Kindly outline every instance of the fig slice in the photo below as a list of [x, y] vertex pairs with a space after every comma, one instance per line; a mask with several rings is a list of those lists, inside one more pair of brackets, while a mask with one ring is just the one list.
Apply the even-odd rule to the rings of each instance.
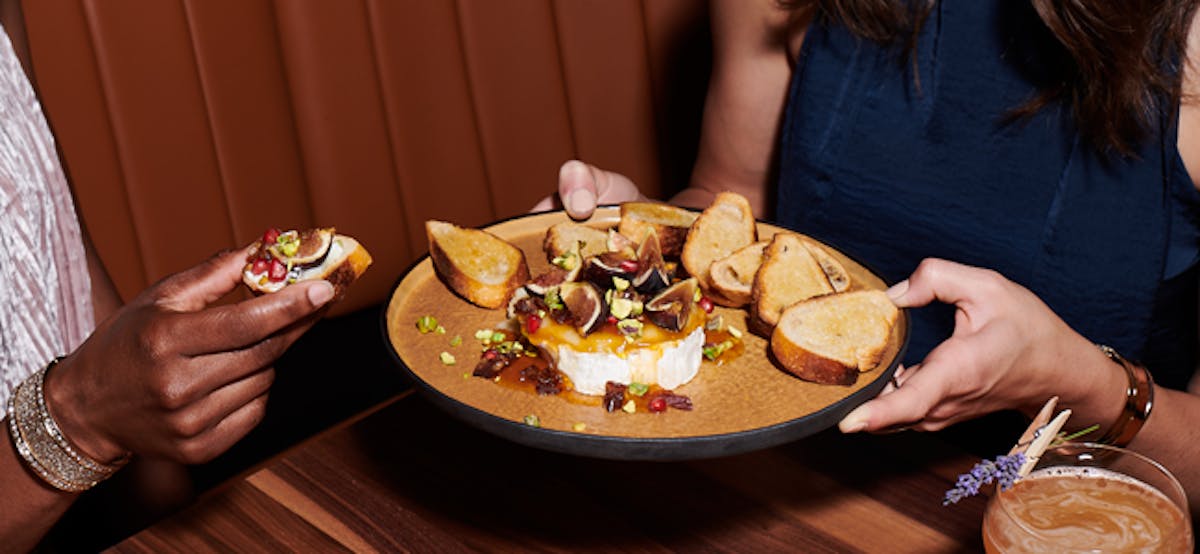
[[291, 261], [294, 266], [302, 266], [311, 264], [319, 261], [325, 257], [329, 250], [335, 234], [334, 228], [309, 229], [299, 232], [298, 237], [299, 244], [296, 253], [290, 257], [284, 256], [277, 256], [281, 259]]
[[587, 258], [581, 278], [596, 285], [602, 289], [606, 289], [611, 285], [613, 277], [619, 277], [631, 281], [632, 275], [637, 273], [638, 265], [636, 258], [625, 255], [621, 253], [607, 252], [600, 255]]
[[578, 268], [573, 272], [568, 271], [558, 267], [552, 267], [545, 272], [540, 274], [525, 284], [525, 288], [528, 292], [538, 296], [544, 296], [549, 289], [571, 281], [573, 274], [578, 274]]
[[695, 305], [695, 296], [699, 286], [695, 277], [678, 282], [663, 290], [646, 303], [644, 307], [646, 316], [652, 323], [665, 329], [677, 332], [682, 330], [689, 320], [692, 310]]
[[637, 291], [646, 294], [653, 294], [669, 286], [669, 277], [665, 268], [665, 263], [661, 249], [661, 244], [655, 231], [651, 228], [647, 233], [645, 238], [637, 250], [638, 271], [632, 280], [632, 284]]
[[604, 320], [606, 310], [606, 306], [598, 289], [586, 282], [568, 282], [560, 286], [559, 295], [570, 317], [568, 321], [581, 334], [585, 336], [598, 329]]

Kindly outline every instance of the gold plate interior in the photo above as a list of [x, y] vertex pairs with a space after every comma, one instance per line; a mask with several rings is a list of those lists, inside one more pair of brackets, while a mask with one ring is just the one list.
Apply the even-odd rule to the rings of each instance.
[[[473, 337], [477, 330], [494, 328], [505, 320], [505, 311], [478, 308], [453, 293], [438, 278], [428, 257], [423, 258], [402, 278], [391, 296], [385, 316], [387, 336], [397, 355], [410, 372], [428, 387], [458, 403], [502, 419], [520, 423], [528, 416], [535, 415], [543, 429], [583, 435], [641, 439], [682, 439], [733, 434], [787, 424], [846, 401], [852, 394], [890, 374], [907, 338], [907, 314], [902, 310], [878, 368], [862, 373], [854, 386], [819, 385], [801, 380], [775, 366], [768, 357], [768, 340], [746, 332], [744, 354], [726, 363], [704, 362], [696, 378], [674, 391], [689, 396], [695, 407], [691, 412], [671, 410], [661, 413], [608, 413], [598, 405], [586, 405], [557, 396], [541, 396], [509, 388], [470, 375], [481, 354], [481, 344]], [[498, 223], [485, 229], [523, 249], [532, 275], [536, 275], [550, 267], [541, 248], [545, 232], [553, 224], [569, 220], [562, 211], [528, 215]], [[883, 281], [855, 261], [826, 246], [848, 269], [854, 288], [885, 288]], [[615, 226], [620, 216], [616, 207], [603, 207], [586, 223], [602, 229]], [[716, 307], [728, 324], [746, 330], [746, 310]], [[420, 333], [415, 322], [424, 315], [433, 315], [446, 330], [446, 334]], [[769, 224], [758, 223], [759, 239], [767, 238], [783, 229]], [[454, 365], [442, 364], [440, 353], [448, 352], [457, 360]], [[451, 346], [451, 339], [461, 336], [461, 345]], [[853, 406], [841, 406], [846, 412]]]

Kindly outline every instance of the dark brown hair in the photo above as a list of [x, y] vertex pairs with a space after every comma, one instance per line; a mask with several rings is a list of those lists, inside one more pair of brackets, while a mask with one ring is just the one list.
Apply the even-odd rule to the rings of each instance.
[[[1138, 144], [1157, 129], [1161, 113], [1173, 113], [1181, 100], [1180, 77], [1184, 63], [1188, 31], [1198, 0], [1029, 0], [1053, 40], [1048, 44], [1057, 51], [1046, 52], [1047, 60], [1055, 64], [1055, 78], [1039, 83], [1040, 93], [1021, 106], [1015, 106], [1012, 115], [1018, 118], [1032, 114], [1052, 103], [1064, 102], [1070, 107], [1083, 134], [1100, 150], [1132, 156]], [[788, 8], [817, 7], [820, 20], [838, 22], [860, 37], [880, 43], [900, 45], [911, 56], [916, 37], [936, 0], [780, 0], [780, 4]]]

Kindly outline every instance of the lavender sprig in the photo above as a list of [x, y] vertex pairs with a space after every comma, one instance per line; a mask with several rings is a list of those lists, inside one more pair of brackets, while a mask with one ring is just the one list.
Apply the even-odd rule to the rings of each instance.
[[984, 460], [978, 463], [967, 473], [961, 474], [954, 488], [946, 492], [943, 505], [953, 504], [965, 498], [979, 493], [981, 487], [995, 482], [999, 483], [1001, 490], [1006, 490], [1012, 486], [1019, 476], [1019, 470], [1025, 462], [1025, 456], [1022, 451], [1012, 455], [1001, 455], [992, 460]]

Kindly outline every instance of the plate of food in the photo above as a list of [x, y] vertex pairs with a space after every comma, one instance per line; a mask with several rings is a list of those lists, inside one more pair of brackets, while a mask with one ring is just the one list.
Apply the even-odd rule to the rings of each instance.
[[646, 201], [601, 207], [588, 221], [576, 222], [560, 211], [522, 215], [475, 230], [440, 221], [427, 221], [431, 252], [408, 269], [394, 287], [381, 323], [395, 359], [435, 404], [471, 424], [520, 444], [583, 456], [636, 460], [683, 460], [731, 455], [792, 441], [835, 425], [849, 410], [875, 396], [892, 376], [908, 344], [909, 320], [883, 293], [887, 285], [864, 265], [811, 238], [753, 218], [744, 197], [723, 192], [703, 213]]

